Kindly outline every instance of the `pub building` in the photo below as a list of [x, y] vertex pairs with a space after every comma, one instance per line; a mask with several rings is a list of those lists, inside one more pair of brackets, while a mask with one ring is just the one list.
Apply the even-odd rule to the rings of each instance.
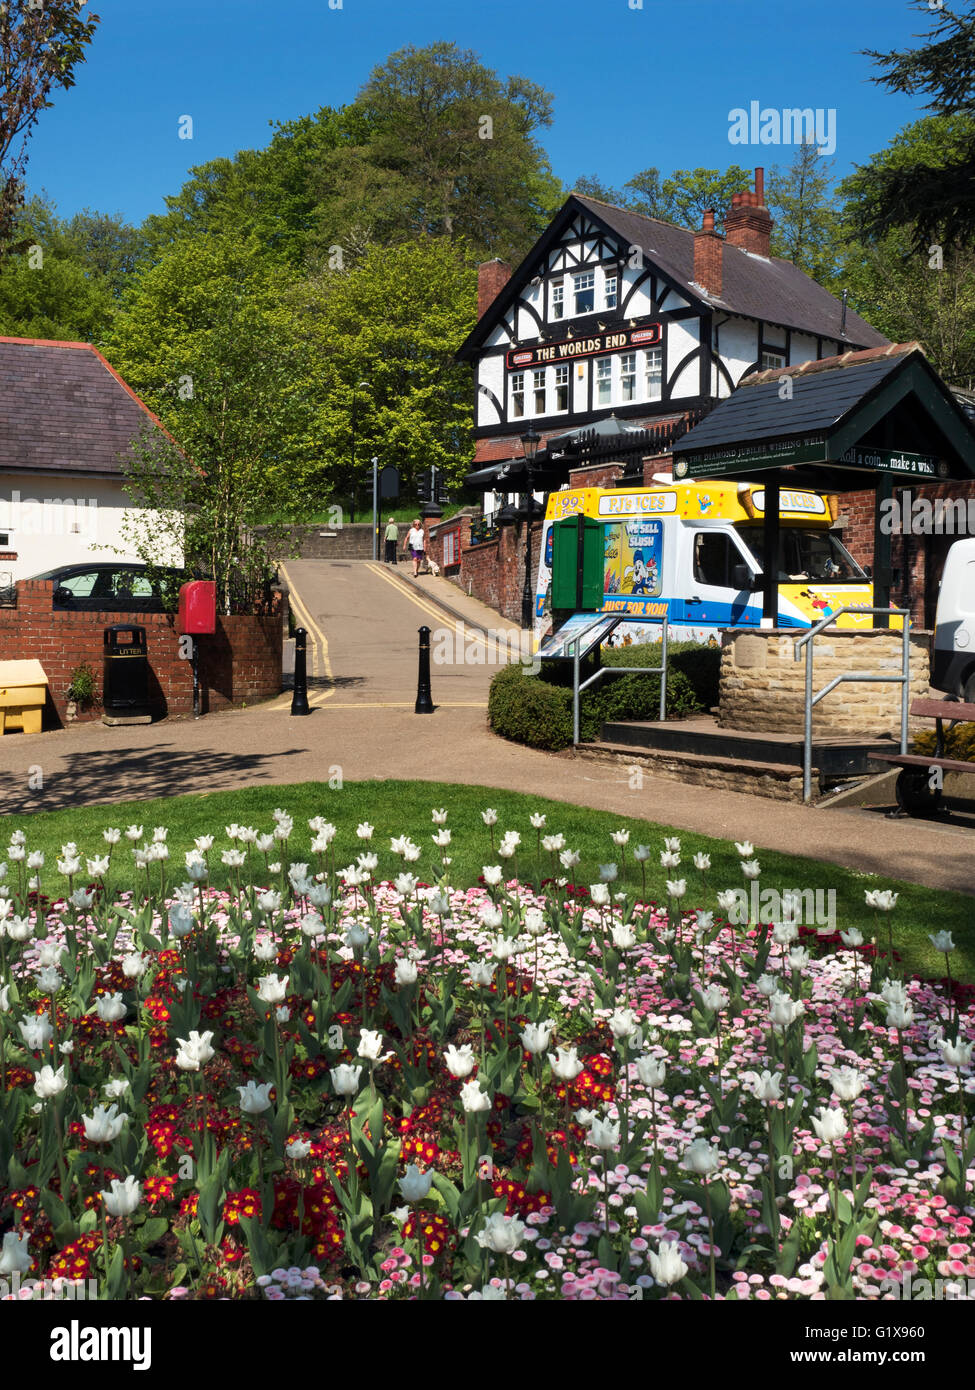
[[[769, 255], [772, 220], [764, 201], [762, 169], [755, 169], [755, 190], [734, 194], [721, 236], [709, 211], [695, 232], [573, 193], [516, 270], [496, 260], [479, 266], [477, 324], [456, 355], [473, 367], [475, 391], [475, 467], [465, 481], [484, 494], [484, 522], [457, 526], [447, 522], [431, 529], [449, 575], [515, 619], [522, 610], [520, 581], [506, 571], [518, 566], [523, 547], [505, 536], [506, 524], [532, 517], [532, 571], [537, 564], [540, 507], [526, 501], [567, 485], [642, 486], [673, 476], [673, 449], [755, 374], [793, 374], [803, 363], [851, 361], [850, 354], [891, 347], [885, 337], [792, 263]], [[856, 471], [844, 471], [843, 540], [860, 561], [873, 562], [875, 495], [873, 471], [865, 467], [859, 492]], [[919, 546], [893, 575], [895, 589], [928, 584]], [[935, 479], [941, 493], [971, 492], [967, 469]], [[959, 415], [973, 406], [958, 392], [953, 403]], [[475, 553], [494, 543], [494, 555]]]

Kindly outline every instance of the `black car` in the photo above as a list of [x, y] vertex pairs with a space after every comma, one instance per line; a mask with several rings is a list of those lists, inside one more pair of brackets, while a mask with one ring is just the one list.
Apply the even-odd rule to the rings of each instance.
[[151, 576], [147, 566], [138, 563], [104, 561], [62, 566], [30, 578], [54, 581], [53, 608], [59, 610], [129, 612], [162, 612], [175, 610], [180, 585], [190, 577], [184, 571], [174, 568], [154, 569]]

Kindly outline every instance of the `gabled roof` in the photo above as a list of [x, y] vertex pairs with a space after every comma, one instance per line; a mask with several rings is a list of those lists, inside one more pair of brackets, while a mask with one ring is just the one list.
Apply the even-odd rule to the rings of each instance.
[[[673, 446], [674, 457], [688, 464], [692, 475], [705, 467], [716, 476], [736, 476], [756, 466], [774, 466], [775, 453], [781, 448], [781, 465], [788, 466], [801, 486], [804, 466], [810, 486], [819, 486], [813, 471], [826, 464], [839, 468], [848, 450], [868, 440], [871, 447], [884, 448], [877, 432], [890, 423], [893, 448], [941, 455], [946, 469], [935, 478], [975, 476], [975, 429], [956, 398], [927, 361], [919, 343], [913, 341], [751, 374], [699, 424]], [[797, 441], [820, 441], [819, 448], [810, 448], [808, 467], [788, 446]], [[796, 381], [790, 395], [783, 396], [781, 384], [784, 376]], [[708, 461], [722, 464], [720, 475]], [[865, 485], [854, 474], [852, 486]]]
[[609, 205], [584, 195], [572, 194], [458, 352], [458, 357], [469, 357], [536, 271], [538, 262], [560, 235], [563, 228], [581, 209], [628, 246], [640, 246], [646, 261], [658, 270], [692, 303], [864, 348], [885, 345], [889, 340], [847, 308], [845, 331], [841, 331], [843, 303], [787, 260], [760, 257], [724, 241], [721, 297], [710, 295], [694, 281], [694, 232], [661, 220]]
[[0, 337], [0, 471], [75, 472], [115, 478], [122, 475], [120, 456], [129, 455], [131, 445], [150, 425], [175, 442], [155, 415], [117, 373], [97, 349], [89, 344]]

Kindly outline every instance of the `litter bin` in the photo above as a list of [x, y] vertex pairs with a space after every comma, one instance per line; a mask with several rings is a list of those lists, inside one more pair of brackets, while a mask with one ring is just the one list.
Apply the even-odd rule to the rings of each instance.
[[146, 628], [135, 624], [116, 624], [104, 629], [103, 704], [105, 716], [148, 718], [151, 714], [149, 699], [149, 674]]

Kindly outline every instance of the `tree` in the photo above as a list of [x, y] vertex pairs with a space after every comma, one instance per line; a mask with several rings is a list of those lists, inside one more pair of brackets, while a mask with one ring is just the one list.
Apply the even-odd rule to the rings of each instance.
[[932, 365], [947, 382], [972, 389], [975, 384], [975, 248], [954, 248], [939, 255], [921, 256], [912, 253], [910, 230], [902, 228], [890, 232], [881, 240], [866, 244], [851, 241], [845, 249], [841, 277], [843, 285], [849, 289], [851, 307], [893, 342], [920, 340]]
[[[460, 246], [448, 237], [428, 238], [390, 248], [371, 246], [355, 269], [327, 273], [291, 296], [302, 308], [314, 366], [313, 396], [320, 402], [305, 454], [319, 465], [313, 490], [343, 496], [366, 477], [364, 461], [375, 453], [383, 464], [396, 464], [407, 489], [432, 464], [457, 487], [473, 461], [469, 370], [454, 360], [455, 350], [476, 321], [476, 273]], [[357, 392], [357, 479], [351, 474], [352, 392], [359, 382], [367, 380], [370, 389]]]
[[939, 128], [950, 136], [945, 144], [923, 150], [912, 146], [913, 162], [902, 159], [904, 148], [895, 146], [886, 158], [876, 158], [857, 174], [858, 200], [855, 223], [859, 234], [869, 240], [878, 240], [896, 227], [913, 226], [912, 245], [916, 251], [936, 242], [950, 246], [970, 243], [975, 237], [975, 4], [968, 0], [965, 13], [915, 0], [917, 6], [934, 21], [929, 43], [918, 49], [883, 53], [867, 49], [866, 55], [886, 71], [871, 80], [894, 91], [910, 95], [926, 94], [932, 97], [926, 107], [937, 116], [956, 119]]
[[404, 48], [374, 70], [353, 105], [368, 131], [368, 157], [378, 167], [403, 178], [410, 235], [445, 235], [464, 238], [477, 256], [496, 255], [504, 259], [521, 258], [547, 224], [562, 197], [561, 187], [551, 174], [542, 149], [534, 137], [537, 130], [551, 123], [551, 95], [523, 77], [501, 79], [470, 51], [461, 51], [454, 43], [438, 42], [425, 49]]
[[695, 228], [701, 226], [704, 210], [714, 210], [716, 225], [720, 229], [734, 193], [751, 188], [751, 174], [738, 166], [733, 164], [723, 173], [716, 169], [675, 170], [671, 177], [661, 180], [659, 170], [653, 167], [640, 171], [619, 190], [606, 186], [595, 176], [582, 177], [573, 185], [575, 191], [640, 214], [671, 222], [680, 227]]
[[308, 345], [295, 330], [285, 301], [296, 282], [286, 270], [269, 266], [258, 245], [227, 235], [178, 240], [141, 276], [114, 323], [108, 358], [157, 414], [178, 443], [161, 456], [158, 441], [137, 448], [127, 466], [128, 490], [132, 501], [152, 514], [152, 529], [146, 529], [144, 517], [129, 515], [129, 539], [146, 562], [174, 544], [183, 544], [188, 563], [216, 577], [220, 602], [226, 608], [240, 584], [251, 589], [265, 580], [284, 543], [281, 527], [257, 537], [250, 527], [281, 515], [300, 481], [312, 402], [308, 394]]
[[75, 68], [86, 59], [85, 51], [100, 21], [98, 15], [83, 16], [80, 12], [86, 0], [6, 0], [0, 7], [0, 256], [11, 249], [8, 245], [18, 208], [23, 205], [23, 177], [27, 161], [27, 143], [42, 110], [54, 105], [49, 96], [55, 88], [67, 89], [74, 85]]
[[13, 235], [24, 250], [0, 259], [0, 324], [7, 335], [70, 341], [101, 341], [109, 328], [128, 269], [135, 264], [137, 233], [118, 218], [110, 218], [87, 212], [65, 222], [58, 219], [53, 205], [38, 197], [27, 202], [13, 224]]
[[835, 278], [840, 247], [840, 220], [830, 188], [833, 161], [824, 161], [815, 142], [805, 142], [798, 147], [789, 168], [774, 167], [769, 173], [767, 204], [774, 220], [771, 244], [771, 254], [790, 261], [818, 282], [829, 286]]

